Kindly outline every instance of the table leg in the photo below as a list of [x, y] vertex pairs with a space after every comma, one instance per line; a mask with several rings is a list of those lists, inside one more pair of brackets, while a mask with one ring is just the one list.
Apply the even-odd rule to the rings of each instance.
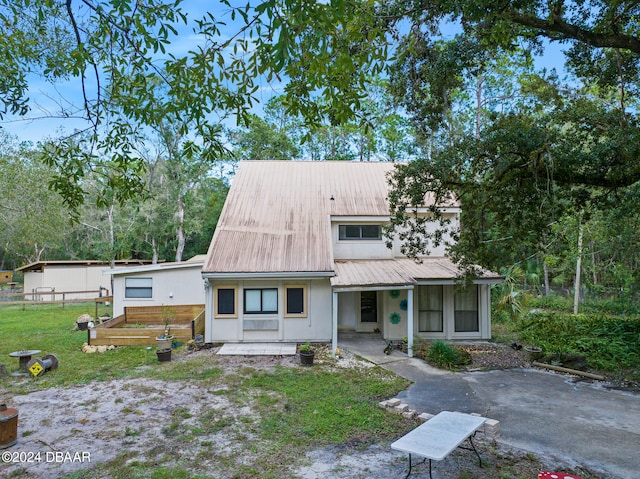
[[482, 461], [481, 457], [474, 444], [472, 438], [473, 440], [473, 436], [469, 436], [469, 441], [471, 445], [479, 460], [479, 467], [482, 468]]
[[[405, 479], [408, 479], [411, 474], [412, 470], [412, 462], [411, 453], [409, 453], [409, 467], [407, 475], [406, 474]], [[432, 461], [433, 460], [429, 459], [429, 477], [432, 478]], [[427, 458], [424, 458], [422, 462], [422, 463], [426, 462]]]
[[409, 467], [407, 475], [406, 474], [405, 479], [408, 479], [411, 473], [412, 467], [411, 453], [409, 453]]

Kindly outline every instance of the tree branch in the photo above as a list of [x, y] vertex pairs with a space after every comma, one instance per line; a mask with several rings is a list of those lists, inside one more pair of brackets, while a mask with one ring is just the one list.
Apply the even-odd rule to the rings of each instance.
[[554, 16], [553, 20], [545, 19], [521, 14], [515, 11], [508, 11], [503, 13], [506, 19], [520, 25], [537, 29], [547, 33], [551, 32], [559, 34], [566, 39], [574, 39], [585, 43], [594, 47], [603, 48], [618, 48], [630, 51], [636, 53], [640, 53], [640, 40], [635, 36], [623, 34], [598, 33], [567, 22], [561, 18]]
[[[80, 35], [79, 28], [72, 10], [72, 0], [66, 0], [66, 10], [72, 25], [78, 48], [84, 51], [84, 47]], [[96, 129], [97, 127], [97, 119], [94, 118], [90, 108], [86, 90], [86, 78], [83, 70], [81, 73], [81, 83], [84, 105], [87, 116], [87, 118]], [[87, 62], [93, 66], [95, 76], [98, 88], [97, 91], [98, 100], [97, 105], [100, 106], [100, 79], [96, 64], [90, 60]]]

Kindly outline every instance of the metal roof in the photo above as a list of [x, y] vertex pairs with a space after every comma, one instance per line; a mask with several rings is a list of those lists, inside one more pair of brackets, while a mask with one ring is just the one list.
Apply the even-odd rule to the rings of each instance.
[[[16, 271], [35, 271], [42, 270], [48, 266], [86, 267], [89, 266], [100, 266], [109, 267], [111, 263], [109, 261], [93, 260], [49, 260], [47, 261], [40, 261], [31, 263], [16, 269]], [[138, 265], [151, 264], [151, 260], [146, 260], [130, 259], [128, 260], [115, 260], [115, 264], [118, 266], [129, 265]]]
[[[241, 163], [231, 187], [212, 240], [203, 269], [203, 275], [213, 277], [237, 277], [240, 273], [248, 276], [309, 273], [334, 276], [331, 283], [336, 286], [357, 285], [390, 285], [413, 284], [416, 278], [450, 279], [458, 276], [459, 270], [450, 260], [439, 258], [426, 258], [422, 266], [408, 259], [361, 261], [333, 261], [330, 217], [380, 217], [382, 221], [389, 221], [388, 191], [388, 175], [396, 166], [390, 163], [350, 162], [246, 161]], [[453, 200], [449, 207], [459, 208], [459, 204]]]
[[165, 262], [153, 264], [149, 264], [138, 266], [131, 266], [111, 269], [111, 268], [104, 270], [102, 275], [115, 275], [113, 276], [134, 274], [142, 272], [150, 272], [189, 268], [194, 268], [201, 269], [205, 259], [205, 255], [197, 255], [187, 260], [179, 262]]
[[[453, 280], [461, 274], [459, 267], [448, 258], [434, 257], [425, 257], [420, 263], [408, 258], [383, 259], [379, 260], [336, 260], [335, 265], [335, 276], [331, 278], [331, 286], [338, 288], [342, 287], [397, 286], [407, 286], [431, 280], [439, 281], [446, 280]], [[501, 276], [486, 270], [481, 270], [479, 275], [476, 279], [477, 282], [502, 282]]]
[[212, 240], [203, 273], [238, 272], [333, 272], [332, 249], [330, 231], [330, 216], [389, 216], [387, 197], [388, 191], [387, 174], [395, 168], [392, 163], [280, 161], [243, 161], [235, 176]]

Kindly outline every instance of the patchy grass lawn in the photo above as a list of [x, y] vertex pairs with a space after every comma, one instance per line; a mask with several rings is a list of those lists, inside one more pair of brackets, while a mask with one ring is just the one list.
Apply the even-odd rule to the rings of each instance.
[[[347, 443], [370, 444], [376, 441], [394, 438], [415, 426], [415, 422], [385, 413], [377, 404], [381, 400], [391, 397], [408, 386], [408, 382], [380, 368], [354, 369], [335, 369], [331, 367], [303, 368], [291, 361], [283, 366], [270, 364], [268, 369], [253, 367], [251, 358], [230, 368], [229, 361], [217, 358], [207, 350], [190, 356], [182, 349], [174, 353], [178, 360], [159, 364], [153, 351], [143, 347], [123, 347], [101, 354], [86, 354], [80, 351], [88, 333], [74, 330], [75, 319], [93, 306], [74, 305], [65, 307], [41, 306], [36, 308], [0, 307], [0, 329], [3, 340], [0, 346], [0, 357], [7, 358], [7, 368], [10, 373], [18, 369], [18, 359], [7, 357], [10, 352], [23, 349], [39, 349], [42, 355], [53, 353], [59, 358], [59, 368], [37, 377], [7, 378], [0, 387], [0, 399], [10, 405], [16, 395], [49, 391], [53, 397], [60, 397], [62, 391], [79, 396], [78, 407], [87, 409], [87, 417], [101, 412], [106, 404], [111, 407], [114, 424], [104, 424], [107, 439], [127, 443], [145, 435], [147, 427], [129, 425], [124, 416], [138, 417], [142, 423], [152, 419], [147, 405], [156, 404], [155, 398], [161, 382], [172, 383], [171, 398], [166, 407], [158, 407], [156, 414], [161, 417], [160, 439], [157, 444], [145, 451], [145, 457], [118, 446], [116, 457], [68, 477], [199, 477], [192, 472], [182, 472], [181, 462], [196, 454], [219, 458], [216, 467], [222, 477], [282, 477], [282, 470], [299, 463], [302, 454], [313, 447]], [[43, 417], [38, 424], [30, 426], [22, 442], [39, 435], [38, 426], [56, 435], [55, 417]], [[100, 404], [83, 385], [102, 390], [98, 383], [106, 383], [110, 386], [102, 393], [104, 404]], [[202, 392], [202, 398], [185, 395], [181, 400], [179, 391], [188, 385]], [[10, 477], [39, 477], [38, 471], [14, 469]], [[218, 449], [221, 434], [237, 444], [227, 445], [224, 454]], [[210, 407], [216, 398], [224, 398], [227, 405], [223, 410]], [[55, 412], [70, 419], [76, 414], [73, 410], [61, 409]], [[111, 393], [118, 389], [118, 385], [128, 381], [128, 388], [111, 398]], [[141, 388], [130, 398], [131, 380]], [[69, 431], [82, 438], [84, 427]], [[54, 438], [38, 438], [50, 444]], [[91, 419], [77, 419], [82, 425]], [[22, 414], [36, 414], [25, 409]]]
[[[385, 412], [377, 405], [380, 400], [392, 397], [407, 387], [408, 382], [379, 367], [361, 362], [352, 357], [337, 361], [321, 353], [312, 368], [299, 366], [294, 357], [220, 357], [212, 349], [190, 354], [179, 348], [172, 362], [159, 363], [153, 351], [143, 347], [125, 347], [90, 356], [80, 351], [87, 333], [73, 330], [76, 317], [91, 310], [92, 305], [42, 306], [36, 308], [0, 307], [0, 355], [11, 373], [17, 369], [18, 359], [8, 357], [9, 352], [24, 349], [40, 349], [43, 354], [54, 353], [59, 359], [60, 367], [39, 377], [4, 378], [0, 384], [0, 401], [20, 410], [18, 444], [8, 450], [18, 452], [59, 451], [92, 453], [90, 464], [0, 463], [0, 477], [11, 479], [184, 479], [322, 479], [376, 479], [402, 477], [406, 474], [406, 457], [389, 449], [390, 443], [417, 425], [416, 421]], [[487, 439], [477, 441], [486, 467], [479, 469], [475, 455], [460, 450], [435, 465], [437, 475], [454, 479], [533, 478], [549, 463], [526, 452], [508, 450]], [[587, 471], [576, 471], [585, 479], [599, 478]], [[415, 477], [428, 477], [424, 468], [415, 472]]]

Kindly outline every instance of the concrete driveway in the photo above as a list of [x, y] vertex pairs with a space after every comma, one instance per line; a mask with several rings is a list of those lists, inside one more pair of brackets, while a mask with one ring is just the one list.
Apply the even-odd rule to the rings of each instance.
[[598, 472], [622, 479], [636, 479], [640, 477], [640, 395], [603, 388], [602, 383], [584, 380], [575, 376], [554, 373], [535, 369], [518, 369], [463, 373], [452, 373], [433, 368], [422, 361], [395, 351], [389, 356], [383, 355], [384, 341], [344, 341], [341, 346], [414, 382], [409, 388], [397, 396], [415, 410], [435, 414], [445, 409], [478, 414], [500, 421], [499, 442], [528, 451], [558, 458], [564, 464], [581, 465]]

